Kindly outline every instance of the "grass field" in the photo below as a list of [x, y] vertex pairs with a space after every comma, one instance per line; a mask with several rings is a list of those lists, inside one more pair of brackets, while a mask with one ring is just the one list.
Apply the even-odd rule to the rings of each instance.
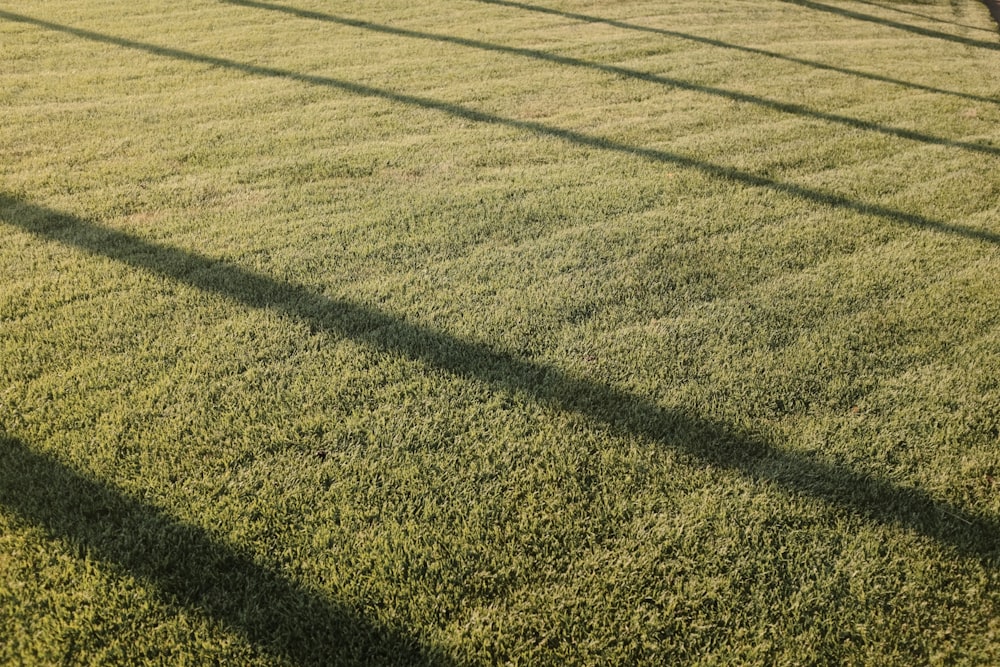
[[0, 0], [0, 664], [190, 664], [323, 665], [1000, 664], [1000, 38], [985, 6], [974, 0], [675, 0], [341, 0]]

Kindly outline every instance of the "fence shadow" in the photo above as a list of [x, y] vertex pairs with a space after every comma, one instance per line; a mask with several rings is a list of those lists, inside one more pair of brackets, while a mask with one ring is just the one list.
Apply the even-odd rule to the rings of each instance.
[[0, 224], [12, 225], [43, 240], [63, 244], [97, 256], [104, 257], [251, 308], [267, 309], [308, 324], [313, 329], [334, 337], [344, 337], [406, 359], [417, 360], [448, 373], [486, 383], [498, 391], [520, 392], [543, 404], [599, 422], [610, 431], [637, 435], [688, 456], [692, 464], [731, 470], [789, 492], [814, 497], [865, 519], [922, 533], [964, 554], [997, 565], [1000, 557], [1000, 527], [995, 516], [980, 516], [936, 499], [919, 489], [900, 486], [870, 475], [785, 451], [760, 437], [697, 415], [663, 409], [652, 401], [593, 380], [576, 377], [561, 370], [518, 357], [477, 342], [460, 339], [360, 304], [325, 297], [302, 286], [283, 282], [210, 257], [154, 243], [0, 193]]
[[[1000, 40], [990, 41], [976, 39], [891, 20], [885, 18], [811, 0], [779, 0], [786, 3], [805, 7], [813, 10], [832, 14], [843, 17], [875, 24], [912, 33], [920, 36], [938, 39], [977, 48], [1000, 51]], [[989, 7], [994, 0], [981, 0]]]
[[1000, 2], [997, 0], [982, 0], [983, 4], [985, 4], [991, 16], [997, 25], [998, 31], [1000, 31]]
[[[0, 224], [16, 227], [47, 242], [58, 243], [187, 285], [245, 306], [278, 312], [334, 337], [346, 337], [407, 359], [418, 360], [455, 375], [486, 382], [499, 391], [522, 392], [543, 403], [596, 420], [610, 430], [638, 435], [684, 454], [694, 463], [732, 470], [785, 491], [815, 498], [867, 520], [920, 533], [995, 568], [1000, 562], [1000, 525], [994, 516], [982, 516], [938, 500], [919, 489], [903, 487], [864, 473], [789, 453], [759, 437], [699, 416], [663, 409], [647, 399], [499, 351], [480, 343], [459, 339], [356, 303], [334, 299], [210, 257], [154, 243], [0, 192]], [[404, 632], [383, 626], [306, 588], [204, 532], [31, 450], [26, 444], [0, 433], [0, 504], [23, 519], [86, 549], [98, 558], [152, 583], [170, 603], [195, 607], [243, 635], [261, 649], [300, 664], [444, 664], [444, 659]], [[111, 37], [0, 11], [2, 19], [21, 21], [103, 43], [260, 76], [279, 77], [424, 108], [483, 123], [508, 126], [580, 145], [696, 169], [709, 175], [792, 195], [806, 201], [876, 216], [894, 222], [1000, 244], [1000, 235], [953, 225], [654, 149], [630, 146], [539, 123], [504, 118], [455, 105], [324, 77], [264, 67]]]
[[801, 104], [782, 101], [719, 87], [693, 83], [682, 79], [655, 74], [617, 65], [602, 63], [535, 49], [498, 44], [449, 35], [413, 30], [254, 0], [222, 0], [229, 4], [283, 13], [300, 18], [324, 22], [411, 39], [417, 39], [525, 58], [580, 69], [587, 69], [669, 88], [694, 92], [734, 102], [747, 104], [785, 114], [814, 119], [829, 123], [930, 145], [945, 146], [1000, 158], [1000, 149], [987, 144], [965, 142], [819, 110]]
[[191, 608], [212, 618], [248, 640], [260, 651], [302, 665], [356, 665], [445, 666], [452, 663], [422, 646], [414, 637], [371, 621], [255, 561], [252, 556], [224, 544], [201, 529], [178, 522], [160, 510], [86, 476], [52, 458], [37, 453], [22, 442], [0, 431], [0, 506], [57, 539], [64, 540], [92, 557], [152, 585], [167, 606]]
[[663, 150], [632, 145], [539, 122], [506, 117], [430, 98], [393, 91], [330, 77], [250, 64], [225, 58], [194, 53], [178, 49], [135, 41], [0, 10], [0, 19], [23, 23], [101, 43], [143, 52], [151, 55], [216, 67], [250, 75], [296, 81], [306, 85], [317, 86], [353, 95], [372, 97], [394, 103], [438, 112], [467, 121], [509, 128], [559, 140], [579, 146], [637, 157], [655, 163], [691, 169], [707, 176], [792, 196], [805, 202], [875, 217], [892, 223], [947, 233], [979, 241], [1000, 244], [1000, 234], [987, 230], [948, 223], [881, 205], [857, 200], [840, 194], [776, 180], [765, 176]]
[[[945, 89], [890, 77], [881, 74], [852, 69], [813, 60], [791, 56], [777, 52], [668, 29], [592, 15], [566, 11], [512, 0], [473, 0], [480, 3], [499, 6], [546, 15], [552, 15], [584, 23], [593, 23], [606, 25], [624, 30], [653, 34], [743, 53], [755, 55], [808, 67], [819, 70], [839, 73], [862, 79], [885, 83], [905, 88], [992, 104], [1000, 104], [1000, 99], [972, 94], [965, 92]], [[996, 0], [983, 0], [988, 3]]]
[[[916, 17], [927, 21], [954, 26], [975, 31], [992, 32], [988, 29], [961, 23], [956, 20], [947, 20], [938, 18], [928, 14], [905, 9], [887, 4], [883, 4], [869, 0], [852, 0], [857, 3], [870, 6], [885, 11], [891, 11], [900, 14]], [[957, 11], [955, 0], [952, 0], [952, 6], [953, 10]], [[989, 0], [981, 0], [988, 5]]]

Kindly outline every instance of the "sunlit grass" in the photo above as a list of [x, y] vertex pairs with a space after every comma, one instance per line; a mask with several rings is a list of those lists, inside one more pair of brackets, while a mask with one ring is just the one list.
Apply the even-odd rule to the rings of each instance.
[[0, 663], [451, 664], [988, 664], [1000, 661], [1000, 282], [1000, 38], [980, 2], [887, 3], [778, 0], [534, 4], [502, 0], [331, 2], [47, 0], [0, 8], [0, 529]]

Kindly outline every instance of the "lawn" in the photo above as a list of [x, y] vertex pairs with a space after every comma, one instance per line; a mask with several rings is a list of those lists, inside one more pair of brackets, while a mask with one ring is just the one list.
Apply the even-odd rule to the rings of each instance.
[[978, 0], [620, 0], [176, 0], [0, 0], [0, 664], [483, 665], [1000, 664], [1000, 33]]

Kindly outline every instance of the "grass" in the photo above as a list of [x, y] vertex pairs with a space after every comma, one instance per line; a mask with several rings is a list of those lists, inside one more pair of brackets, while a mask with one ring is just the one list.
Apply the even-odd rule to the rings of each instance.
[[1000, 662], [1000, 315], [1000, 36], [978, 1], [742, 0], [702, 3], [464, 0], [409, 2], [28, 0], [0, 10], [0, 450], [0, 664], [989, 664]]

